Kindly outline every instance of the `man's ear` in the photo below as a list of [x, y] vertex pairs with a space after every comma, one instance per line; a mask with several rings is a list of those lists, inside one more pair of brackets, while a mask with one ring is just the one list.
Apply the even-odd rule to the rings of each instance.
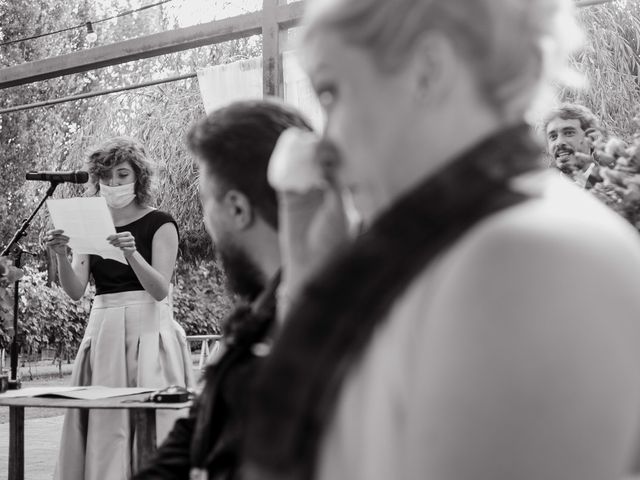
[[250, 202], [247, 196], [240, 191], [231, 189], [224, 195], [224, 205], [229, 216], [238, 230], [243, 230], [251, 226], [254, 213]]

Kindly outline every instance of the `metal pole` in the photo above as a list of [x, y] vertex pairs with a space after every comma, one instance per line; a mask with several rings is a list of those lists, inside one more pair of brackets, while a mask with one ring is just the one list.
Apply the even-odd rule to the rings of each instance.
[[[18, 334], [19, 297], [19, 284], [20, 280], [16, 280], [14, 284], [14, 297], [13, 320], [13, 336], [11, 346], [11, 353], [10, 362], [11, 372], [9, 380], [9, 389], [20, 389], [20, 383], [17, 376], [19, 345], [17, 340]], [[18, 268], [20, 268], [23, 251], [18, 245], [17, 247], [14, 264]]]
[[[15, 251], [16, 259], [14, 263], [16, 267], [20, 268], [22, 254], [26, 252], [19, 246], [18, 241], [25, 235], [30, 223], [40, 209], [49, 197], [51, 197], [59, 183], [57, 182], [51, 182], [49, 187], [44, 197], [28, 218], [23, 221], [22, 225], [10, 241], [6, 248], [2, 252], [0, 256], [6, 256], [15, 246]], [[11, 377], [9, 380], [9, 389], [20, 389], [20, 382], [17, 376], [18, 352], [19, 347], [17, 342], [18, 332], [19, 296], [19, 279], [14, 284], [14, 298], [13, 321], [13, 335], [11, 353]]]

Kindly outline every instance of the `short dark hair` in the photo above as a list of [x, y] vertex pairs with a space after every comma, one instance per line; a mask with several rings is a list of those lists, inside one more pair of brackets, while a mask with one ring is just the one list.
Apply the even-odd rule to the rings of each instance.
[[564, 120], [577, 119], [580, 123], [581, 129], [585, 131], [591, 128], [600, 129], [600, 123], [598, 119], [592, 111], [586, 107], [582, 105], [570, 103], [565, 103], [551, 111], [544, 117], [543, 126], [545, 132], [550, 122], [556, 118], [560, 118]]
[[278, 222], [277, 196], [267, 180], [267, 167], [272, 152], [281, 133], [291, 127], [297, 127], [311, 132], [312, 128], [306, 119], [296, 110], [276, 100], [252, 100], [250, 101], [238, 101], [211, 113], [194, 124], [188, 133], [187, 142], [190, 150], [207, 165], [209, 172], [214, 175], [222, 188], [221, 195], [225, 194], [228, 190], [235, 189], [246, 195], [255, 211], [273, 228], [277, 228]]

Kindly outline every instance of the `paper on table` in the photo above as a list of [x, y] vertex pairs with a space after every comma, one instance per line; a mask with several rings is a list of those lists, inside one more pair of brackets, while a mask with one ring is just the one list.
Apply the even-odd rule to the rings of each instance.
[[116, 232], [110, 212], [103, 197], [79, 197], [66, 199], [51, 199], [47, 201], [47, 206], [55, 228], [64, 230], [64, 234], [70, 237], [69, 246], [75, 252], [81, 254], [94, 254], [106, 259], [112, 259], [125, 264], [126, 260], [121, 250], [109, 244], [106, 238]]
[[144, 393], [149, 393], [157, 390], [153, 388], [133, 387], [115, 387], [91, 386], [82, 389], [68, 392], [62, 395], [58, 394], [55, 396], [60, 396], [77, 399], [84, 399], [88, 400], [110, 398], [114, 397], [132, 395]]
[[33, 387], [7, 391], [0, 395], [0, 398], [39, 397], [58, 397], [74, 399], [94, 400], [152, 392], [156, 389], [151, 388], [129, 387], [120, 387], [86, 386], [84, 387], [74, 386], [56, 387]]
[[0, 395], [0, 398], [30, 397], [34, 397], [53, 394], [60, 395], [64, 395], [83, 388], [84, 387], [72, 386], [61, 386], [53, 387], [32, 387], [14, 390], [10, 390], [5, 392]]

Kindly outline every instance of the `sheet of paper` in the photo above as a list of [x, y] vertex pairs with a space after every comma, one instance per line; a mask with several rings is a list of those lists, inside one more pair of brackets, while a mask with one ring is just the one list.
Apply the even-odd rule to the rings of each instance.
[[81, 389], [65, 392], [64, 393], [56, 392], [52, 394], [38, 395], [41, 396], [51, 396], [78, 399], [92, 400], [101, 399], [152, 392], [156, 390], [152, 388], [120, 387], [89, 386]]
[[86, 387], [72, 386], [62, 386], [54, 387], [50, 386], [48, 387], [31, 387], [14, 390], [9, 390], [1, 394], [0, 398], [33, 397], [50, 394], [59, 394], [64, 395], [84, 388]]
[[122, 251], [108, 243], [106, 239], [108, 236], [116, 233], [112, 218], [105, 201], [103, 197], [78, 197], [65, 199], [51, 199], [47, 201], [47, 206], [55, 228], [64, 230], [65, 235], [70, 237], [69, 246], [75, 253], [98, 255], [106, 259], [112, 259], [125, 264], [127, 263]]
[[7, 391], [0, 395], [0, 398], [39, 397], [53, 397], [75, 399], [93, 400], [102, 399], [153, 392], [156, 389], [150, 388], [124, 387], [118, 388], [114, 387], [92, 386], [81, 387], [77, 386], [72, 387], [68, 386], [64, 387], [33, 387]]

